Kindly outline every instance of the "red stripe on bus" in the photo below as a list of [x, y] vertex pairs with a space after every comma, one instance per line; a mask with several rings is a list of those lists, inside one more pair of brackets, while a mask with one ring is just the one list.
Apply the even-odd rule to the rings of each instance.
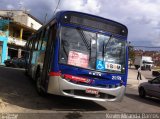
[[51, 72], [50, 71], [49, 76], [61, 76], [61, 73], [59, 72]]
[[89, 79], [75, 76], [66, 74], [64, 76], [65, 79], [75, 80], [74, 81], [82, 82], [89, 83], [91, 81]]

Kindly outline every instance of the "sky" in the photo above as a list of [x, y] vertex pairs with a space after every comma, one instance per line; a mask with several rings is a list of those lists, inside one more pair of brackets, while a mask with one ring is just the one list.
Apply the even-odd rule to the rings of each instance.
[[[160, 47], [160, 0], [61, 0], [60, 4], [57, 10], [57, 11], [62, 10], [71, 10], [78, 11], [100, 16], [109, 19], [119, 22], [127, 26], [129, 32], [128, 36], [128, 40], [132, 42], [130, 43], [134, 45], [151, 46]], [[58, 2], [58, 0], [1, 0], [0, 9], [6, 9], [10, 10], [15, 9], [15, 10], [20, 9], [24, 9], [24, 8], [31, 14], [37, 18], [44, 22], [45, 16], [47, 13], [47, 20], [49, 20], [53, 15], [55, 9]]]

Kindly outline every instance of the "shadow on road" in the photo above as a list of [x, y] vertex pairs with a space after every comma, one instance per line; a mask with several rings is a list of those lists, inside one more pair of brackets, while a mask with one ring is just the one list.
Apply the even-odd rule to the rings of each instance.
[[151, 105], [157, 106], [160, 107], [160, 102], [159, 104], [160, 100], [160, 99], [148, 97], [144, 98], [139, 97], [139, 95], [137, 94], [130, 94], [126, 93], [125, 96], [129, 98], [133, 99], [137, 101]]
[[3, 67], [0, 67], [0, 100], [1, 98], [3, 102], [9, 103], [9, 104], [18, 106], [29, 109], [42, 110], [60, 110], [60, 111], [64, 110], [68, 111], [72, 110], [87, 111], [102, 111], [107, 109], [103, 107], [96, 103], [92, 101], [89, 101], [76, 99], [65, 97], [64, 97], [49, 95], [46, 97], [41, 97], [37, 94], [33, 81], [28, 78], [24, 75], [24, 70], [20, 69], [16, 69]]

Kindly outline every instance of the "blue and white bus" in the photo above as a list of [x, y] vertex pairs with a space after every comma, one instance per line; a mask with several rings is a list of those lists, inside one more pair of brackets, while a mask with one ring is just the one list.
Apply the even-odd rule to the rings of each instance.
[[125, 88], [127, 83], [128, 63], [128, 58], [127, 37], [128, 31], [126, 26], [117, 22], [107, 19], [89, 14], [71, 11], [60, 11], [45, 25], [41, 28], [32, 36], [31, 36], [26, 45], [26, 49], [29, 53], [27, 66], [26, 69], [27, 74], [36, 81], [37, 90], [39, 94], [44, 94], [46, 93], [82, 99], [100, 101], [117, 101], [121, 100], [125, 92]]

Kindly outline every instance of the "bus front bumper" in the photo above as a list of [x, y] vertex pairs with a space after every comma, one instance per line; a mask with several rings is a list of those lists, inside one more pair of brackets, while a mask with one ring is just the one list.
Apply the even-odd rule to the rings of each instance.
[[[90, 86], [81, 85], [72, 83], [58, 76], [53, 76], [55, 77], [50, 77], [48, 87], [48, 93], [53, 94], [59, 95], [72, 97], [75, 98], [90, 100], [97, 101], [121, 101], [124, 95], [125, 91], [125, 86], [121, 86], [114, 88], [102, 88]], [[94, 90], [98, 91], [98, 94], [92, 94], [86, 93], [87, 88], [88, 89]]]

